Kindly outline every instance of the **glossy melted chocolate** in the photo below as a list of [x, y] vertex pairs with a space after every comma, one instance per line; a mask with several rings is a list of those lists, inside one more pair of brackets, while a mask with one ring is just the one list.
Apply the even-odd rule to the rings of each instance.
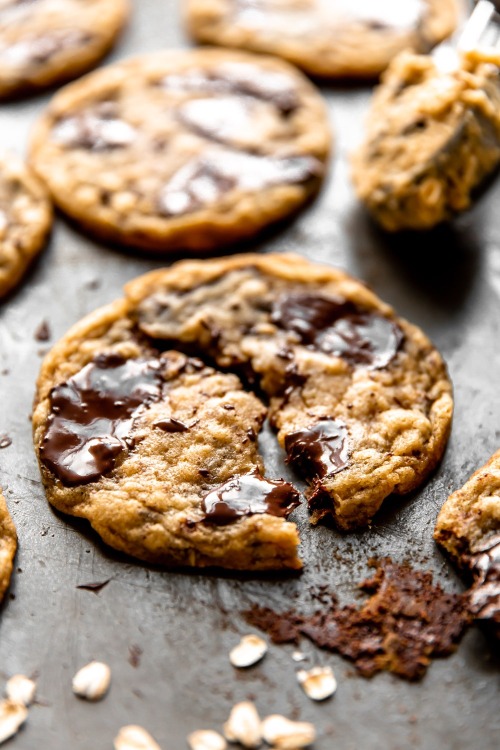
[[363, 311], [350, 302], [332, 297], [325, 297], [318, 294], [297, 293], [284, 296], [274, 305], [272, 316], [273, 323], [283, 329], [295, 332], [303, 344], [335, 356], [341, 357], [354, 366], [364, 366], [370, 369], [380, 369], [386, 367], [395, 356], [403, 341], [403, 333], [396, 323], [376, 313]]
[[161, 362], [156, 359], [125, 359], [115, 354], [99, 356], [66, 382], [54, 387], [50, 395], [51, 413], [48, 420], [48, 428], [40, 449], [41, 462], [66, 486], [82, 485], [95, 481], [112, 470], [118, 456], [132, 445], [131, 433], [135, 419], [148, 405], [160, 399], [162, 394]]
[[474, 577], [474, 584], [470, 592], [470, 603], [471, 611], [477, 619], [488, 621], [495, 624], [499, 638], [500, 636], [500, 535], [490, 541], [488, 547], [472, 558], [471, 565]]
[[347, 428], [343, 423], [329, 418], [325, 418], [304, 430], [289, 434], [285, 439], [285, 447], [288, 457], [288, 461], [296, 467], [305, 478], [315, 479], [338, 473], [349, 465], [349, 449]]
[[293, 486], [282, 480], [274, 481], [265, 479], [257, 473], [252, 473], [234, 478], [207, 494], [202, 500], [202, 509], [205, 513], [204, 522], [222, 526], [230, 524], [241, 518], [257, 514], [268, 514], [285, 518], [299, 505], [299, 495]]

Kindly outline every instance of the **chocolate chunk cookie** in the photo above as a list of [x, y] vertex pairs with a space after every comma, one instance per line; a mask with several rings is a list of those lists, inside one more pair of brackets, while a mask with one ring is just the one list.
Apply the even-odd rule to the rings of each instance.
[[42, 366], [33, 418], [35, 443], [49, 502], [65, 513], [86, 518], [107, 544], [144, 560], [171, 565], [260, 570], [302, 567], [297, 555], [298, 537], [296, 526], [285, 519], [298, 503], [298, 492], [286, 482], [265, 479], [256, 441], [267, 411], [255, 396], [244, 391], [236, 375], [218, 372], [195, 359], [163, 346], [141, 333], [135, 322], [135, 309], [129, 302], [119, 301], [82, 320], [52, 349]]
[[190, 32], [195, 39], [201, 42], [271, 53], [284, 58], [313, 75], [327, 77], [376, 77], [383, 71], [395, 55], [405, 49], [424, 53], [452, 33], [456, 25], [461, 0], [407, 0], [396, 2], [391, 0], [270, 0], [186, 0], [186, 20]]
[[500, 451], [497, 451], [487, 463], [473, 474], [463, 487], [452, 494], [444, 504], [438, 517], [434, 536], [436, 540], [451, 556], [461, 569], [465, 570], [473, 578], [473, 584], [470, 594], [470, 603], [472, 612], [477, 619], [491, 626], [497, 637], [500, 637]]
[[0, 600], [1, 600], [9, 584], [13, 568], [13, 563], [17, 547], [17, 537], [15, 527], [9, 514], [5, 500], [0, 489]]
[[324, 103], [316, 90], [302, 75], [283, 62], [270, 58], [217, 50], [163, 52], [136, 58], [97, 72], [59, 92], [35, 131], [31, 151], [33, 166], [47, 184], [60, 208], [94, 233], [104, 238], [142, 248], [164, 251], [177, 249], [206, 250], [249, 236], [298, 209], [317, 189], [323, 176], [330, 145], [330, 135]]
[[45, 189], [36, 176], [17, 158], [9, 154], [0, 155], [0, 299], [17, 285], [32, 261], [36, 257], [43, 247], [52, 223], [52, 209]]
[[0, 0], [0, 98], [30, 92], [74, 78], [89, 70], [109, 51], [126, 20], [129, 12], [129, 0]]
[[476, 53], [463, 56], [454, 71], [442, 72], [432, 57], [403, 54], [394, 60], [375, 96], [367, 122], [366, 140], [355, 155], [353, 162], [353, 177], [358, 195], [375, 219], [387, 230], [428, 229], [470, 207], [475, 189], [500, 163], [500, 87], [498, 79], [498, 67]]
[[225, 371], [234, 371], [269, 401], [269, 417], [290, 462], [310, 485], [309, 502], [313, 523], [330, 515], [342, 530], [367, 525], [389, 494], [405, 494], [419, 486], [441, 458], [448, 438], [452, 414], [451, 384], [439, 353], [420, 330], [399, 317], [360, 282], [337, 270], [311, 263], [292, 255], [245, 255], [236, 258], [178, 263], [170, 269], [157, 271], [131, 282], [126, 289], [129, 308], [139, 330], [158, 346], [167, 344], [207, 357]]

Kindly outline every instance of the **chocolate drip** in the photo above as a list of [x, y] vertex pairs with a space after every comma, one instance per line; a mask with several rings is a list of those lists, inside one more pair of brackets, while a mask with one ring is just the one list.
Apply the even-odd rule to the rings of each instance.
[[65, 486], [72, 486], [85, 484], [95, 481], [112, 470], [118, 456], [132, 445], [131, 434], [135, 419], [148, 405], [160, 399], [162, 394], [161, 362], [157, 359], [143, 360], [126, 359], [116, 354], [99, 356], [66, 382], [53, 388], [50, 395], [51, 413], [48, 420], [48, 428], [40, 449], [42, 463], [58, 477]]
[[154, 423], [154, 427], [162, 430], [168, 433], [180, 433], [189, 431], [190, 428], [182, 422], [174, 418], [167, 418], [169, 419], [160, 420]]
[[336, 298], [304, 293], [285, 295], [273, 307], [272, 322], [279, 327], [297, 333], [302, 343], [328, 354], [341, 357], [354, 366], [365, 366], [371, 369], [380, 369], [386, 367], [395, 356], [403, 341], [403, 333], [396, 323], [376, 313], [363, 311], [351, 302]]
[[474, 576], [474, 583], [470, 592], [470, 607], [473, 614], [477, 619], [488, 621], [495, 624], [497, 635], [500, 636], [500, 536], [496, 536], [493, 540], [490, 540], [488, 547], [481, 551], [471, 559], [469, 564]]
[[343, 423], [330, 418], [325, 418], [304, 430], [289, 434], [285, 439], [285, 446], [288, 456], [288, 461], [296, 467], [305, 478], [315, 479], [338, 473], [349, 466], [349, 456], [348, 435], [346, 427]]
[[285, 518], [299, 505], [299, 495], [293, 486], [282, 480], [274, 481], [265, 479], [256, 472], [233, 478], [220, 487], [207, 494], [202, 501], [202, 509], [205, 514], [203, 521], [209, 523], [221, 526], [230, 524], [241, 518], [257, 514], [268, 514]]

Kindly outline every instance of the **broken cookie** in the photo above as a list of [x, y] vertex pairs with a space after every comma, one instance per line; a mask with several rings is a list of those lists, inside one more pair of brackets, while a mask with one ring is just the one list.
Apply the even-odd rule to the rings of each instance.
[[7, 506], [4, 498], [0, 490], [0, 601], [8, 588], [13, 568], [13, 564], [17, 546], [17, 537], [14, 524], [9, 514]]
[[36, 127], [31, 147], [31, 161], [61, 209], [99, 237], [140, 248], [167, 251], [183, 248], [199, 251], [211, 249], [252, 235], [299, 209], [318, 189], [325, 172], [331, 138], [325, 106], [318, 92], [298, 71], [277, 59], [220, 50], [194, 50], [155, 53], [113, 65], [63, 89], [54, 99], [45, 115]]
[[376, 93], [367, 121], [366, 138], [353, 158], [353, 177], [357, 193], [377, 222], [385, 229], [391, 231], [428, 229], [470, 207], [475, 190], [500, 163], [500, 90], [498, 66], [476, 52], [464, 54], [453, 70], [444, 72], [432, 57], [403, 54], [395, 59], [384, 76], [382, 84]]
[[487, 463], [473, 474], [462, 488], [453, 493], [443, 505], [437, 521], [434, 536], [436, 540], [450, 555], [457, 565], [469, 575], [473, 582], [469, 594], [471, 611], [475, 618], [491, 627], [497, 637], [500, 637], [500, 451], [497, 451]]

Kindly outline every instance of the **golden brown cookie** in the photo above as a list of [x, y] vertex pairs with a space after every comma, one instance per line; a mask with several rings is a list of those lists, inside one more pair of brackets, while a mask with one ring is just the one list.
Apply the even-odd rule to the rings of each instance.
[[35, 130], [31, 146], [31, 162], [49, 188], [58, 206], [90, 231], [105, 238], [141, 248], [165, 251], [179, 249], [206, 250], [247, 237], [297, 210], [319, 188], [330, 146], [330, 135], [325, 106], [319, 94], [305, 78], [287, 64], [271, 58], [219, 50], [161, 52], [139, 57], [101, 70], [64, 89], [55, 98]]
[[353, 157], [353, 177], [357, 193], [376, 221], [389, 231], [428, 229], [470, 207], [475, 190], [500, 162], [500, 88], [498, 84], [498, 67], [476, 55], [464, 56], [454, 71], [442, 72], [432, 57], [403, 54], [391, 64], [375, 97], [367, 120], [366, 139]]
[[4, 153], [0, 158], [0, 299], [13, 289], [21, 279], [33, 260], [43, 248], [52, 223], [52, 209], [46, 190], [35, 175], [18, 158]]
[[75, 78], [91, 69], [112, 47], [128, 16], [130, 7], [128, 0], [0, 0], [0, 98], [27, 93]]
[[405, 49], [424, 53], [452, 33], [456, 26], [462, 4], [460, 0], [204, 0], [186, 0], [186, 22], [191, 35], [199, 42], [246, 49], [280, 56], [315, 76], [332, 77], [376, 77], [384, 70], [395, 55]]
[[470, 595], [471, 609], [476, 618], [491, 625], [500, 637], [500, 451], [497, 451], [484, 466], [477, 470], [469, 479], [462, 488], [453, 493], [444, 504], [437, 520], [434, 536], [437, 542], [447, 551], [458, 566], [472, 576], [473, 584]]
[[0, 601], [9, 585], [12, 572], [14, 559], [17, 547], [17, 537], [15, 527], [9, 514], [5, 500], [0, 490]]

